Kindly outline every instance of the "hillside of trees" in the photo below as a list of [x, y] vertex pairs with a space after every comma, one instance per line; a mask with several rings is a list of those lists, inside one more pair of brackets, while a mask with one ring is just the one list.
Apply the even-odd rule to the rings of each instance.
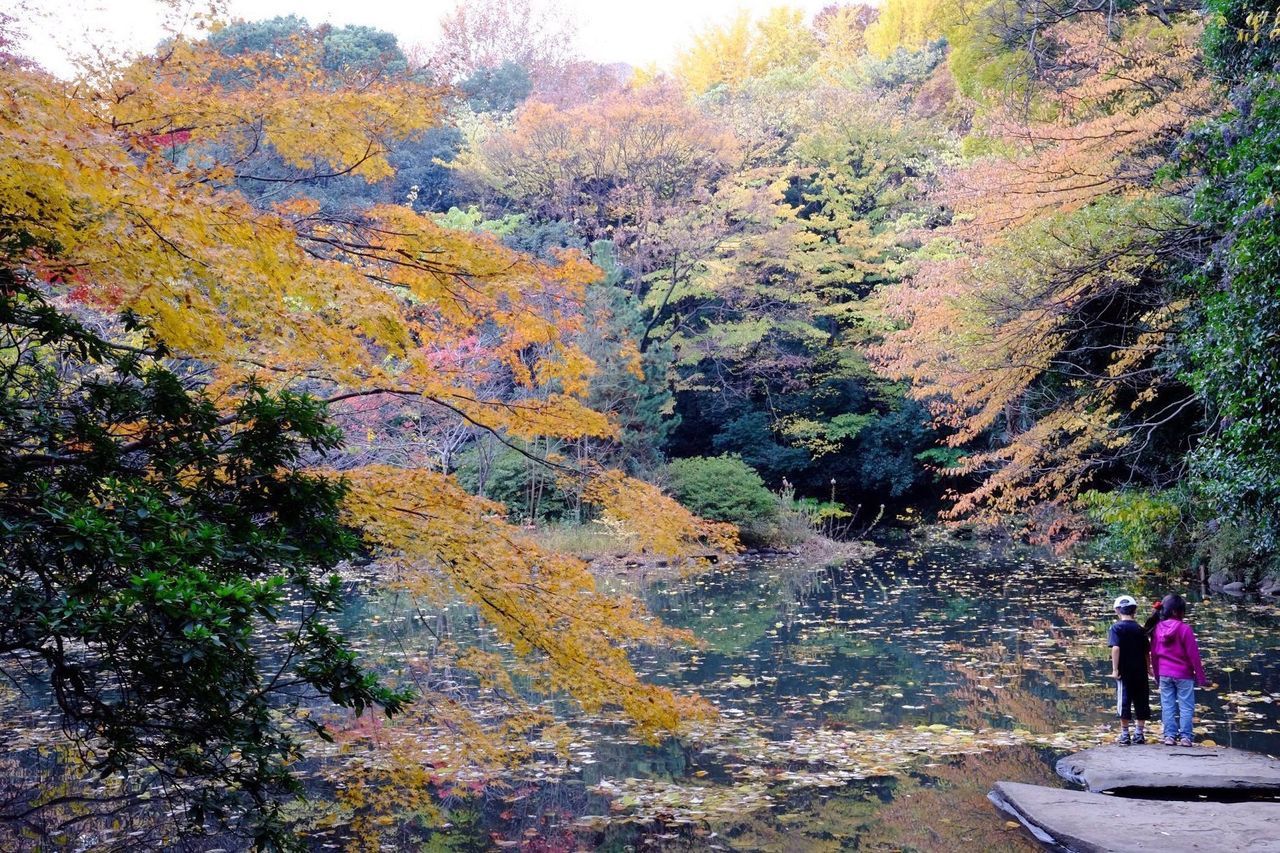
[[[590, 258], [604, 279], [587, 293], [585, 315], [598, 319], [572, 338], [596, 367], [585, 401], [617, 424], [616, 436], [542, 441], [536, 452], [618, 468], [664, 486], [670, 458], [737, 456], [773, 489], [853, 505], [923, 506], [944, 516], [1062, 546], [1103, 527], [1129, 557], [1181, 565], [1202, 560], [1264, 568], [1276, 551], [1277, 456], [1271, 415], [1275, 319], [1262, 264], [1270, 251], [1237, 230], [1243, 221], [1269, 234], [1268, 191], [1257, 171], [1268, 155], [1265, 108], [1275, 22], [1265, 4], [906, 0], [879, 8], [835, 4], [811, 19], [786, 6], [754, 19], [744, 13], [695, 37], [668, 72], [594, 63], [573, 55], [570, 30], [524, 3], [492, 3], [454, 13], [439, 44], [410, 62], [386, 32], [313, 29], [297, 18], [230, 25], [209, 40], [226, 56], [297, 40], [323, 43], [323, 68], [409, 76], [449, 88], [437, 126], [387, 150], [394, 177], [374, 182], [349, 174], [291, 183], [286, 191], [334, 211], [403, 204], [447, 227], [486, 235], [525, 255], [548, 260], [567, 248]], [[581, 496], [512, 452], [471, 434], [432, 435], [440, 468], [527, 520], [581, 519]], [[250, 198], [266, 189], [249, 176], [238, 187]], [[257, 174], [280, 171], [267, 152]]]
[[[1280, 573], [1280, 16], [1265, 0], [898, 0], [736, 16], [695, 36], [668, 70], [585, 60], [570, 25], [523, 0], [479, 0], [450, 11], [435, 44], [412, 48], [375, 27], [315, 25], [300, 17], [209, 22], [130, 60], [101, 59], [74, 80], [57, 79], [22, 54], [21, 17], [0, 16], [0, 376], [0, 655], [17, 691], [37, 681], [54, 697], [58, 787], [0, 786], [0, 824], [47, 836], [166, 798], [165, 838], [233, 828], [262, 846], [291, 845], [308, 822], [280, 805], [302, 788], [294, 768], [336, 734], [316, 703], [399, 721], [329, 766], [362, 840], [377, 843], [377, 809], [415, 808], [411, 792], [433, 777], [464, 785], [473, 762], [500, 763], [563, 734], [547, 705], [514, 698], [527, 689], [591, 710], [616, 709], [651, 737], [710, 714], [705, 704], [637, 675], [628, 648], [690, 638], [651, 619], [637, 599], [603, 593], [584, 560], [537, 539], [546, 526], [603, 525], [635, 552], [667, 559], [795, 543], [794, 523], [847, 535], [906, 508], [968, 531], [1068, 549], [1089, 543], [1118, 558], [1171, 572], [1224, 572], [1248, 582]], [[375, 561], [386, 583], [436, 607], [461, 600], [503, 652], [440, 643], [461, 678], [508, 692], [514, 707], [497, 731], [449, 685], [374, 676], [331, 621], [342, 605], [338, 572]]]

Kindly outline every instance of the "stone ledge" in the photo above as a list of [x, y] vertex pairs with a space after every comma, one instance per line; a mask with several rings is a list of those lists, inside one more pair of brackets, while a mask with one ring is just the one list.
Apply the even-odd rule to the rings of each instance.
[[1005, 781], [997, 782], [988, 797], [998, 809], [1017, 819], [1044, 845], [1077, 853], [1201, 853], [1228, 850], [1244, 853], [1280, 853], [1280, 802], [1221, 803], [1194, 801], [1161, 801], [1133, 799]]
[[1122, 747], [1117, 745], [1096, 747], [1060, 759], [1055, 767], [1059, 775], [1092, 791], [1154, 789], [1192, 793], [1231, 791], [1280, 794], [1280, 761], [1264, 755], [1228, 748], [1190, 747], [1171, 747], [1152, 745]]

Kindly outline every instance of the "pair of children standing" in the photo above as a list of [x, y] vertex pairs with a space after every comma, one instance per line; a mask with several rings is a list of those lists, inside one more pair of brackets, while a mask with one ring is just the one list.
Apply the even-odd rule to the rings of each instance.
[[[1145, 722], [1150, 719], [1148, 672], [1159, 685], [1163, 730], [1163, 743], [1168, 746], [1191, 746], [1194, 708], [1194, 686], [1204, 686], [1205, 675], [1194, 631], [1185, 623], [1186, 601], [1178, 594], [1169, 594], [1163, 599], [1156, 614], [1143, 626], [1136, 622], [1137, 601], [1130, 596], [1122, 595], [1115, 600], [1114, 607], [1119, 619], [1109, 630], [1108, 644], [1111, 648], [1112, 678], [1117, 679], [1117, 710], [1123, 730], [1118, 741], [1121, 745], [1145, 743]], [[1130, 735], [1130, 724], [1136, 717], [1136, 731]]]

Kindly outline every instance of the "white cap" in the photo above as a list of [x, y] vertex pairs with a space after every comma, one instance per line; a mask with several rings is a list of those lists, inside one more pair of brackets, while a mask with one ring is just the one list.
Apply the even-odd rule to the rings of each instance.
[[1115, 599], [1114, 606], [1115, 609], [1119, 609], [1137, 605], [1137, 601], [1133, 597], [1126, 594], [1127, 595], [1121, 595]]

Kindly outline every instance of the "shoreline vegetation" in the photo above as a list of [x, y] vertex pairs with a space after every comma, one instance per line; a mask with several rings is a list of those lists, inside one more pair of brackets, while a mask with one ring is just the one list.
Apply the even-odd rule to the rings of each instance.
[[[300, 16], [232, 20], [226, 3], [158, 2], [164, 38], [126, 50], [89, 31], [46, 51], [44, 0], [14, 0], [0, 22], [0, 613], [0, 742], [23, 744], [0, 759], [0, 832], [48, 847], [163, 847], [216, 837], [239, 849], [417, 847], [457, 801], [495, 802], [486, 778], [548, 762], [582, 771], [625, 730], [635, 752], [599, 763], [640, 768], [675, 801], [736, 776], [737, 794], [780, 795], [797, 760], [813, 763], [803, 782], [835, 785], [983, 743], [1044, 745], [1041, 735], [1100, 736], [1096, 606], [1117, 586], [1141, 596], [1172, 586], [1206, 595], [1198, 615], [1224, 639], [1220, 732], [1263, 718], [1253, 737], [1279, 738], [1280, 611], [1280, 96], [1280, 16], [1274, 0], [905, 0], [748, 8], [691, 36], [665, 69], [591, 60], [560, 0], [456, 0], [430, 33], [381, 30], [375, 17], [341, 26]], [[675, 737], [715, 719], [735, 742], [705, 770]], [[477, 818], [479, 847], [528, 839], [502, 813]], [[828, 753], [872, 739], [885, 748], [825, 778]], [[799, 723], [788, 750], [765, 753], [772, 732]], [[513, 800], [558, 795], [542, 775]], [[613, 730], [586, 747], [573, 738], [605, 721]], [[344, 584], [342, 573], [359, 561], [369, 585]], [[601, 17], [637, 11], [623, 4], [595, 4]], [[599, 807], [584, 794], [561, 813]]]
[[[525, 535], [541, 548], [578, 557], [590, 565], [592, 573], [599, 578], [623, 577], [638, 584], [688, 577], [746, 558], [792, 557], [811, 565], [831, 565], [868, 558], [884, 546], [864, 537], [877, 526], [873, 525], [854, 538], [835, 538], [809, 526], [794, 527], [783, 541], [761, 542], [736, 552], [708, 549], [674, 557], [655, 554], [635, 545], [637, 539], [609, 523], [597, 522], [559, 522], [524, 526]], [[1202, 594], [1221, 594], [1233, 597], [1252, 595], [1280, 603], [1280, 573], [1252, 572], [1246, 567], [1208, 573], [1194, 566], [1160, 567], [1131, 562], [1130, 555], [1099, 531], [1075, 547], [1077, 555], [1091, 554], [1107, 562], [1132, 565], [1135, 579], [1149, 578], [1152, 584], [1172, 583], [1198, 587]], [[894, 534], [922, 544], [980, 544], [988, 547], [1043, 550], [1045, 546], [1030, 545], [1010, 535], [1008, 530], [941, 521], [923, 516], [910, 507], [897, 516]]]
[[735, 552], [708, 550], [675, 557], [654, 554], [634, 547], [634, 539], [603, 524], [588, 522], [583, 524], [566, 523], [527, 527], [525, 534], [542, 548], [575, 556], [590, 564], [593, 573], [606, 576], [620, 575], [633, 576], [641, 582], [688, 576], [746, 557], [792, 556], [817, 565], [826, 565], [864, 558], [878, 551], [878, 546], [864, 540], [837, 540], [814, 531], [796, 541], [775, 547], [766, 545]]

